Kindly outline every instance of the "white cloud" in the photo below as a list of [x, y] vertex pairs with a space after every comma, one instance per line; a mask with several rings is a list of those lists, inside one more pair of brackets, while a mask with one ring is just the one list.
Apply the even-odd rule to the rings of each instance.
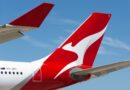
[[112, 51], [108, 50], [105, 46], [101, 45], [98, 52], [99, 55], [118, 55], [118, 54]]
[[130, 51], [130, 45], [118, 39], [113, 38], [109, 37], [105, 37], [103, 41], [103, 44], [111, 47], [114, 48], [122, 49]]
[[80, 23], [74, 20], [70, 19], [65, 19], [61, 18], [60, 21], [66, 24], [73, 25], [79, 25]]
[[107, 52], [105, 48], [103, 47], [105, 46], [100, 46], [98, 53], [99, 54], [104, 54], [102, 55], [107, 54]]
[[71, 25], [79, 25], [81, 23], [77, 21], [72, 19], [67, 18], [57, 17], [53, 16], [55, 17], [52, 17], [48, 20], [52, 23], [60, 25], [62, 24], [66, 25], [64, 24]]
[[23, 40], [29, 43], [34, 46], [42, 48], [46, 49], [44, 48], [51, 48], [52, 46], [52, 45], [40, 42], [41, 41], [36, 40], [29, 36], [25, 36], [21, 38]]
[[69, 29], [65, 29], [64, 32], [68, 33], [70, 36], [73, 32], [74, 33], [75, 30]]
[[[116, 51], [117, 50], [113, 51], [110, 50], [115, 49], [125, 50], [130, 51], [130, 45], [125, 42], [121, 41], [121, 40], [110, 37], [107, 36], [106, 38], [105, 36], [102, 44], [98, 52], [99, 55], [119, 55], [118, 51], [117, 53]], [[112, 49], [108, 49], [109, 47], [112, 48]]]
[[66, 38], [62, 36], [59, 37], [51, 42], [54, 42], [52, 43], [58, 44], [58, 45], [63, 43], [64, 42]]

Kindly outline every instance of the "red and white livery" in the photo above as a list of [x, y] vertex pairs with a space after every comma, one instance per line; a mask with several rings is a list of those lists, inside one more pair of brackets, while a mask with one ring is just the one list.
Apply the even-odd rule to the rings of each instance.
[[[88, 19], [84, 21], [70, 37], [64, 42], [53, 52], [49, 55], [39, 60], [38, 60], [31, 62], [20, 62], [4, 61], [0, 61], [0, 90], [53, 90], [65, 87], [82, 81], [86, 81], [91, 79], [92, 78], [98, 77], [109, 73], [123, 68], [128, 67], [130, 66], [130, 61], [121, 62], [102, 66], [94, 68], [93, 69], [93, 64], [99, 48], [103, 37], [107, 27], [109, 21], [111, 17], [111, 14], [102, 13], [98, 12], [95, 12], [90, 15]], [[0, 28], [0, 43], [2, 43], [23, 36], [23, 32], [38, 28], [41, 24], [52, 8], [53, 4], [48, 3], [44, 3], [39, 6], [15, 20], [9, 23], [10, 24], [2, 25]]]

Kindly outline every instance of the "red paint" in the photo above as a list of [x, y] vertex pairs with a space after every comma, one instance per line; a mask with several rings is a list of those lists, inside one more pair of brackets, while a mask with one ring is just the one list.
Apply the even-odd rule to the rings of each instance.
[[103, 36], [102, 37], [90, 46], [86, 52], [84, 56], [84, 59], [83, 62], [84, 60], [83, 65], [86, 65], [92, 67], [96, 56], [101, 43]]
[[27, 13], [22, 16], [11, 22], [10, 23], [11, 25], [22, 26], [38, 27], [39, 27], [46, 17], [50, 11], [53, 7], [55, 5], [47, 3], [44, 3], [39, 6], [33, 9]]

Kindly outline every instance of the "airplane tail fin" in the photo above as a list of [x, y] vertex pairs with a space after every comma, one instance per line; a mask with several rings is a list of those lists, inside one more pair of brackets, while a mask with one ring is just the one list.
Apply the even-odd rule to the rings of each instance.
[[[85, 66], [85, 68], [88, 67], [92, 67], [94, 60], [96, 56], [98, 50], [103, 37], [108, 23], [111, 16], [111, 14], [108, 14], [95, 12], [72, 34], [69, 38], [54, 51], [47, 59], [47, 60], [43, 63], [49, 66], [47, 67], [43, 69], [46, 71], [52, 71], [51, 74], [55, 79], [59, 76], [64, 72], [74, 67], [79, 66]], [[54, 68], [56, 66], [59, 68]], [[49, 65], [50, 66], [52, 66], [50, 69]]]
[[44, 3], [39, 6], [33, 9], [22, 16], [13, 21], [9, 23], [10, 25], [21, 26], [35, 27], [39, 27], [46, 17], [53, 7], [55, 5], [48, 3]]
[[[69, 51], [75, 53], [77, 56], [77, 62], [78, 64], [82, 64], [88, 66], [92, 66], [95, 58], [97, 54], [99, 47], [103, 37], [108, 23], [111, 16], [111, 14], [99, 13], [100, 12], [95, 12], [82, 24], [81, 25], [81, 26], [62, 44], [60, 48], [66, 51]], [[69, 57], [72, 58], [74, 57]]]

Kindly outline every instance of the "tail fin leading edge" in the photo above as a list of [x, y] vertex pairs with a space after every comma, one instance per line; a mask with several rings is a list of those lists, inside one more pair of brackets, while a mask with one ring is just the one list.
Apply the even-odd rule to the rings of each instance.
[[53, 7], [55, 5], [48, 3], [44, 3], [42, 4], [28, 12], [22, 16], [13, 21], [9, 23], [10, 25], [21, 26], [38, 27], [41, 25], [42, 21], [44, 21], [44, 20]]

